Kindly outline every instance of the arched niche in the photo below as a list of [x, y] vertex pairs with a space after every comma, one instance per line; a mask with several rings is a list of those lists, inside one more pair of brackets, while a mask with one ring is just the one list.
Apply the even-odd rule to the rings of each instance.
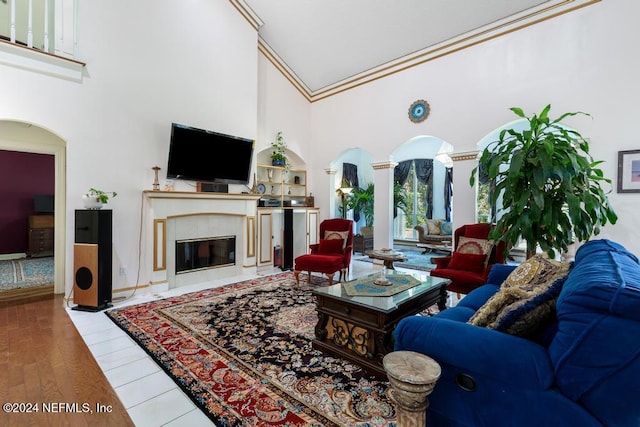
[[[432, 200], [432, 219], [445, 219], [446, 215], [445, 188], [447, 169], [452, 167], [452, 160], [447, 154], [453, 152], [453, 146], [445, 141], [435, 136], [421, 135], [409, 139], [396, 148], [392, 153], [393, 162], [399, 163], [405, 161], [417, 159], [433, 159], [433, 186], [431, 190]], [[423, 213], [425, 201], [424, 195], [417, 195], [411, 198], [412, 194], [408, 194], [409, 198], [407, 202], [410, 211], [406, 214], [399, 210], [394, 220], [394, 239], [417, 239], [417, 234], [414, 229], [415, 225], [423, 225], [427, 218]], [[413, 187], [413, 183], [407, 181], [406, 185]], [[450, 213], [450, 221], [453, 213]]]
[[61, 138], [51, 131], [32, 123], [21, 121], [0, 119], [0, 149], [53, 155], [55, 159], [55, 196], [54, 263], [54, 293], [65, 293], [66, 234], [66, 142]]

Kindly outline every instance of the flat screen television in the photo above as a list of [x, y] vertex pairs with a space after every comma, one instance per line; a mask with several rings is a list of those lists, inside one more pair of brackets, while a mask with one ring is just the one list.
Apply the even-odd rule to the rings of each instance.
[[249, 184], [251, 168], [254, 144], [254, 140], [224, 134], [192, 127], [175, 123], [172, 123], [167, 173], [167, 178], [217, 183], [238, 184]]

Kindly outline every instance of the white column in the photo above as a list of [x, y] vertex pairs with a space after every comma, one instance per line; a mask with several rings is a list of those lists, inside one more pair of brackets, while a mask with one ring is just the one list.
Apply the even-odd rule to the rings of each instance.
[[336, 169], [328, 168], [324, 172], [329, 176], [328, 183], [328, 194], [330, 195], [329, 199], [328, 210], [329, 218], [334, 218], [336, 213], [336, 189], [340, 186], [335, 183], [337, 171]]
[[374, 170], [374, 183], [375, 187], [374, 194], [374, 199], [375, 203], [374, 210], [374, 248], [393, 248], [393, 179], [394, 169], [397, 163], [390, 161], [371, 163]]
[[476, 189], [469, 184], [472, 169], [478, 165], [477, 161], [478, 151], [473, 152], [455, 153], [451, 153], [450, 156], [454, 163], [453, 170], [453, 190], [452, 217], [454, 230], [462, 225], [476, 223], [477, 200]]

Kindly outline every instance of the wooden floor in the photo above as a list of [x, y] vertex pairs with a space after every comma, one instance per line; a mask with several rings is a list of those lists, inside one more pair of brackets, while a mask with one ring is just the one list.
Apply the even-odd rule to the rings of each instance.
[[[62, 295], [32, 298], [26, 302], [0, 302], [0, 403], [4, 406], [0, 412], [0, 426], [134, 426], [130, 418], [65, 311]], [[5, 406], [10, 402], [20, 413], [7, 413]], [[38, 412], [23, 413], [37, 407]]]

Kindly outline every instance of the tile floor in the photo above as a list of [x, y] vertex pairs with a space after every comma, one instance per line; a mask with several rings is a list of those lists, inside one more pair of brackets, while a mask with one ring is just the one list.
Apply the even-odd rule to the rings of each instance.
[[[103, 312], [90, 313], [68, 309], [68, 313], [113, 388], [126, 408], [135, 425], [139, 427], [178, 426], [215, 426], [211, 422], [149, 356], [126, 334], [111, 321]], [[114, 308], [137, 304], [254, 278], [241, 276], [214, 282], [168, 290], [166, 284], [139, 291], [133, 296], [125, 300], [119, 300], [114, 296]], [[354, 260], [350, 273], [350, 279], [357, 278], [380, 270], [383, 266]], [[259, 275], [265, 275], [277, 273], [279, 269], [261, 271]]]

